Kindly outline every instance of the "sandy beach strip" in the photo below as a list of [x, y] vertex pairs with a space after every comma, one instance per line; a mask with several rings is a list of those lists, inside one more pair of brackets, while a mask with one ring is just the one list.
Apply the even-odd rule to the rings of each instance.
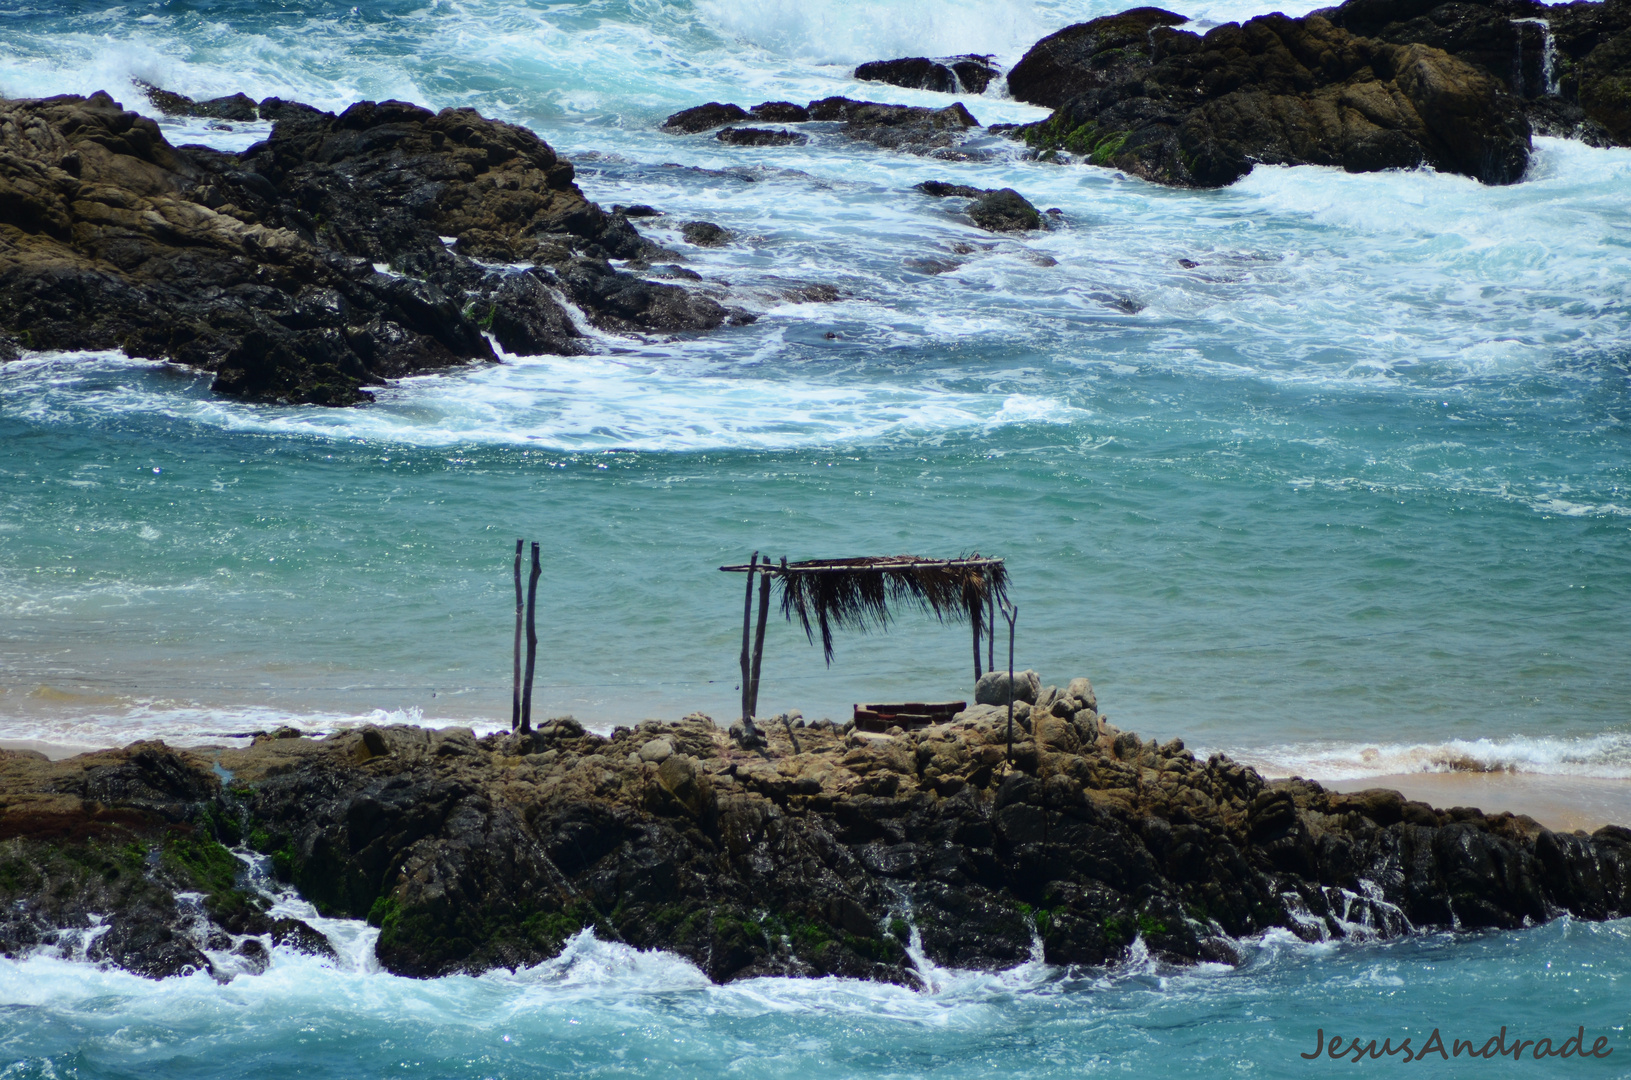
[[1591, 831], [1608, 824], [1631, 826], [1631, 780], [1609, 778], [1521, 773], [1416, 772], [1354, 779], [1326, 780], [1311, 777], [1328, 789], [1346, 793], [1382, 787], [1399, 791], [1406, 799], [1425, 802], [1437, 808], [1475, 807], [1489, 814], [1507, 812], [1528, 815], [1554, 831]]

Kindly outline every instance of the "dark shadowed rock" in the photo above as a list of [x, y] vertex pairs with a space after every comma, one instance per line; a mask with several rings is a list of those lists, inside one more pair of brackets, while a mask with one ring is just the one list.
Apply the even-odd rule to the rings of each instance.
[[1054, 108], [1079, 94], [1116, 82], [1127, 68], [1147, 60], [1152, 50], [1151, 33], [1156, 27], [1177, 25], [1188, 21], [1186, 17], [1164, 9], [1143, 7], [1067, 27], [1038, 41], [1009, 72], [1007, 78], [1010, 94], [1018, 100]]
[[743, 128], [727, 127], [718, 132], [715, 139], [730, 145], [743, 146], [769, 147], [807, 144], [808, 139], [807, 135], [788, 131], [784, 129], [778, 130], [759, 128]]
[[942, 181], [929, 180], [921, 182], [914, 186], [916, 190], [935, 198], [957, 197], [978, 198], [988, 193], [988, 189], [978, 188], [966, 185], [960, 185]]
[[[595, 324], [661, 331], [706, 328], [734, 317], [713, 300], [672, 285], [631, 285], [605, 261], [673, 257], [639, 235], [625, 216], [604, 214], [573, 183], [573, 168], [532, 132], [464, 110], [434, 112], [403, 102], [360, 102], [338, 116], [270, 99], [264, 106], [279, 117], [269, 138], [240, 154], [167, 144], [155, 123], [100, 95], [0, 102], [0, 335], [36, 349], [120, 349], [133, 356], [168, 359], [216, 373], [217, 390], [251, 400], [345, 405], [369, 400], [368, 387], [415, 372], [496, 359], [485, 333], [515, 352], [581, 352], [582, 342], [555, 296], [569, 294]], [[526, 275], [490, 270], [485, 264], [532, 264]], [[612, 281], [616, 286], [574, 287], [563, 275], [569, 266], [573, 282]], [[583, 270], [582, 260], [598, 261], [596, 274]]]
[[749, 113], [734, 104], [710, 102], [671, 114], [663, 123], [661, 129], [682, 134], [692, 134], [749, 119]]
[[143, 92], [155, 109], [163, 115], [174, 117], [218, 118], [231, 121], [250, 122], [260, 118], [256, 102], [242, 93], [200, 101], [135, 79], [135, 86]]
[[759, 122], [774, 123], [789, 123], [804, 122], [810, 119], [808, 111], [805, 107], [789, 102], [778, 101], [762, 103], [753, 107], [750, 111], [751, 118]]
[[1439, 4], [1429, 0], [1351, 0], [1326, 13], [1332, 22], [1356, 34], [1398, 44], [1418, 43], [1440, 49], [1487, 72], [1519, 100], [1537, 133], [1571, 136], [1599, 145], [1631, 144], [1631, 3], [1574, 3], [1549, 6], [1529, 0], [1461, 0]]
[[956, 94], [961, 89], [957, 76], [949, 66], [924, 57], [914, 57], [865, 63], [855, 68], [854, 77], [859, 80], [881, 82], [903, 87]]
[[714, 223], [705, 221], [691, 221], [683, 224], [681, 231], [683, 237], [687, 242], [704, 247], [722, 247], [732, 239], [732, 233]]
[[1041, 229], [1043, 225], [1041, 215], [1034, 206], [1014, 189], [1004, 188], [984, 194], [971, 203], [967, 211], [971, 219], [981, 228], [994, 232], [1024, 231]]
[[860, 80], [881, 82], [908, 88], [950, 93], [964, 92], [978, 95], [983, 93], [996, 72], [989, 56], [964, 55], [936, 60], [923, 57], [914, 57], [865, 63], [855, 68], [854, 77]]
[[809, 103], [809, 113], [812, 121], [842, 121], [841, 135], [885, 148], [914, 153], [929, 153], [950, 148], [958, 144], [969, 130], [978, 127], [979, 123], [960, 102], [941, 109], [862, 102], [840, 97], [830, 97]]
[[613, 210], [614, 214], [621, 214], [627, 218], [648, 218], [664, 216], [663, 212], [656, 209], [646, 204], [635, 204], [630, 206], [614, 205]]
[[[1398, 45], [1354, 36], [1316, 15], [1298, 20], [1275, 14], [1215, 28], [1202, 36], [1165, 26], [1169, 13], [1143, 8], [1144, 14], [1115, 16], [1070, 28], [1073, 66], [1055, 65], [1047, 96], [1075, 92], [1047, 121], [1021, 129], [1022, 136], [1042, 154], [1064, 151], [1162, 183], [1208, 187], [1232, 183], [1258, 163], [1335, 165], [1356, 172], [1427, 165], [1492, 183], [1512, 183], [1522, 176], [1529, 154], [1529, 129], [1518, 104], [1491, 76], [1443, 52], [1420, 45]], [[1132, 33], [1132, 23], [1149, 26], [1144, 38]]]
[[[993, 190], [953, 184], [942, 181], [925, 181], [915, 185], [916, 189], [934, 198], [961, 197], [972, 199], [966, 211], [975, 224], [988, 231], [999, 232], [1035, 230], [1043, 227], [1043, 219], [1033, 204], [1011, 188]], [[1006, 680], [1006, 671], [1000, 674]]]

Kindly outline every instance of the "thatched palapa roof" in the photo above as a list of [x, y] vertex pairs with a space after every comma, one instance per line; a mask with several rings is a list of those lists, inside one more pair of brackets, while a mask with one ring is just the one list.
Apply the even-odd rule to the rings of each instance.
[[911, 604], [942, 622], [984, 624], [987, 604], [1006, 600], [1007, 576], [1002, 559], [983, 558], [977, 554], [957, 559], [931, 559], [908, 555], [800, 561], [795, 563], [723, 566], [723, 571], [764, 573], [779, 578], [782, 613], [791, 621], [795, 616], [813, 645], [818, 626], [827, 664], [832, 663], [834, 629], [866, 631], [885, 628], [891, 617], [891, 605]]

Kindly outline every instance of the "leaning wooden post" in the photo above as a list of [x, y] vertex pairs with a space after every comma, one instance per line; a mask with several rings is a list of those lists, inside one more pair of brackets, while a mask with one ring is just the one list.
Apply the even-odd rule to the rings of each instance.
[[520, 730], [523, 734], [531, 732], [531, 703], [535, 666], [537, 640], [535, 615], [537, 583], [541, 572], [540, 561], [540, 544], [534, 541], [531, 546], [531, 568], [528, 585], [525, 620], [526, 626], [527, 648], [520, 723]]
[[987, 645], [987, 670], [995, 670], [995, 640], [996, 598], [994, 587], [987, 593], [987, 608], [988, 616], [986, 621], [989, 629]]
[[514, 562], [514, 585], [516, 598], [512, 690], [512, 732], [519, 728], [521, 712], [522, 644], [523, 620], [523, 597], [521, 579], [521, 567], [524, 541], [517, 538]]
[[[769, 598], [771, 575], [761, 572], [760, 576], [761, 580], [758, 619], [755, 636], [751, 675], [752, 679], [752, 691], [750, 701], [750, 716], [756, 716], [762, 659], [769, 605]], [[782, 559], [782, 566], [785, 573], [787, 560], [784, 555]]]
[[741, 675], [741, 702], [742, 720], [745, 729], [751, 730], [752, 716], [751, 705], [753, 692], [750, 644], [751, 640], [751, 620], [754, 579], [758, 553], [755, 551], [750, 559], [744, 605], [744, 616], [740, 657]]
[[1005, 601], [1003, 609], [1003, 614], [1009, 626], [1009, 654], [1008, 671], [1009, 675], [1008, 692], [1007, 757], [1009, 764], [1013, 761], [1012, 750], [1015, 689], [1014, 682], [1014, 630], [1017, 617], [1017, 607]]
[[982, 676], [981, 657], [981, 620], [982, 610], [984, 606], [976, 592], [969, 606], [969, 611], [972, 628], [972, 635], [974, 670], [974, 683], [978, 684]]

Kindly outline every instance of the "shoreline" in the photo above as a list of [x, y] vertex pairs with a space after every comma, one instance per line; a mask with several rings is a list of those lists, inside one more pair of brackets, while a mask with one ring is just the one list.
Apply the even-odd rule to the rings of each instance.
[[[1397, 791], [1407, 800], [1444, 808], [1473, 807], [1487, 815], [1506, 813], [1527, 816], [1553, 832], [1592, 832], [1606, 825], [1631, 826], [1631, 779], [1556, 774], [1498, 771], [1479, 773], [1453, 771], [1398, 773], [1356, 778], [1327, 779], [1317, 775], [1277, 776], [1265, 774], [1265, 779], [1276, 782], [1294, 779], [1309, 780], [1334, 793], [1347, 794], [1377, 789]], [[105, 746], [24, 738], [0, 738], [0, 751], [30, 751], [40, 753], [53, 763], [81, 755], [120, 749], [135, 740]], [[178, 749], [204, 754], [241, 751], [250, 744], [246, 738], [237, 745], [219, 741], [159, 740]], [[475, 726], [476, 737], [503, 733], [503, 723]], [[421, 723], [424, 728], [435, 730], [468, 728], [472, 725]]]

